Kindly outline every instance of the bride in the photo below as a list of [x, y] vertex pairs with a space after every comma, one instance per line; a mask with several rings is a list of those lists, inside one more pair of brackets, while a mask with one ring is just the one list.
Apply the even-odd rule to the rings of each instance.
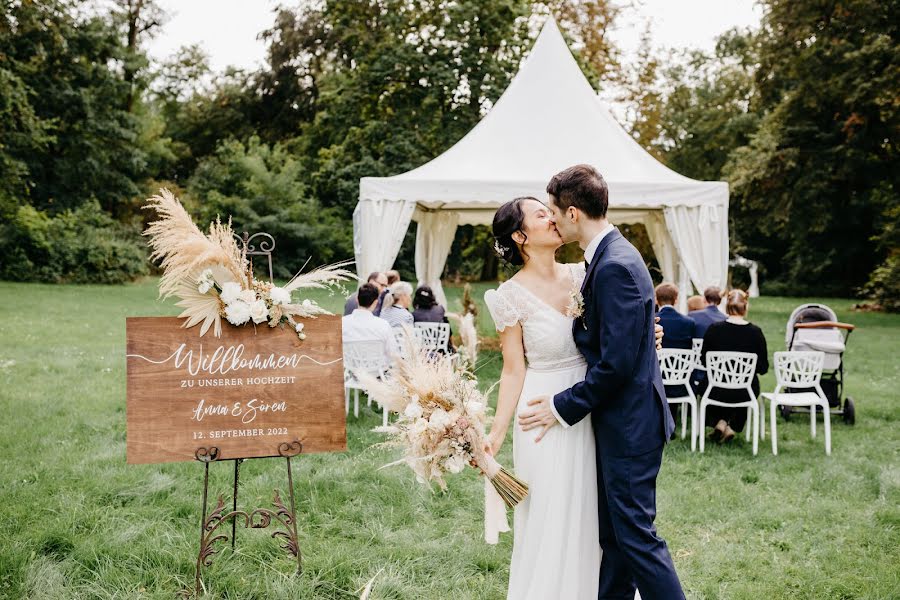
[[[573, 339], [572, 324], [579, 308], [574, 300], [585, 275], [584, 263], [560, 264], [555, 261], [555, 252], [563, 243], [549, 209], [534, 197], [521, 197], [504, 204], [492, 220], [496, 251], [509, 263], [521, 267], [513, 277], [485, 295], [485, 302], [499, 332], [503, 362], [496, 415], [484, 449], [495, 456], [504, 442], [512, 417], [525, 408], [527, 400], [542, 395], [553, 396], [585, 378], [586, 364]], [[540, 439], [540, 428], [525, 432], [516, 424], [513, 433], [513, 456], [516, 474], [529, 484], [530, 494], [514, 511], [514, 539], [507, 599], [581, 599], [597, 597], [601, 551], [599, 543], [597, 484], [594, 434], [590, 419], [584, 419], [569, 428], [553, 427]]]
[[[537, 199], [525, 197], [506, 202], [497, 212], [492, 223], [496, 249], [505, 261], [522, 268], [509, 280], [485, 294], [485, 301], [500, 336], [503, 364], [496, 415], [487, 441], [489, 453], [498, 454], [512, 419], [530, 398], [561, 392], [584, 378], [587, 366], [571, 335], [573, 315], [570, 305], [572, 291], [580, 288], [585, 272], [584, 264], [558, 264], [554, 253], [563, 243], [548, 208]], [[529, 496], [514, 510], [514, 541], [507, 598], [516, 600], [557, 598], [578, 600], [597, 597], [600, 555], [594, 432], [588, 418], [569, 428], [551, 428], [540, 443], [535, 443], [539, 430], [525, 432], [516, 424], [513, 433], [513, 457], [516, 474], [529, 484]]]

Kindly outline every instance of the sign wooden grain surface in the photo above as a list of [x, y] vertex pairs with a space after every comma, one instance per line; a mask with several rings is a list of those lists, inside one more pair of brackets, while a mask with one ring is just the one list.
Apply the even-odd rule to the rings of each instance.
[[346, 450], [341, 325], [341, 316], [323, 316], [302, 320], [307, 338], [301, 341], [291, 328], [270, 328], [265, 324], [236, 327], [224, 323], [222, 337], [199, 336], [198, 327], [183, 329], [183, 320], [175, 317], [139, 317], [126, 319], [127, 391], [127, 463], [156, 463], [194, 460], [198, 447], [219, 447], [219, 459], [277, 456], [279, 443], [301, 440], [304, 453]]

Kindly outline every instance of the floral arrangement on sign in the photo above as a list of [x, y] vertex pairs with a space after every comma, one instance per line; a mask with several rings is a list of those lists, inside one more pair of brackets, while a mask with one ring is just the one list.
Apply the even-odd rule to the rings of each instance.
[[298, 274], [282, 287], [255, 278], [245, 250], [238, 245], [230, 223], [222, 224], [219, 219], [209, 225], [209, 234], [204, 234], [195, 224], [182, 205], [168, 189], [161, 189], [159, 195], [149, 198], [145, 209], [154, 209], [160, 218], [150, 224], [144, 234], [150, 237], [151, 260], [159, 259], [163, 272], [159, 285], [161, 298], [174, 296], [180, 299], [175, 305], [185, 309], [178, 317], [187, 319], [183, 326], [189, 328], [199, 324], [201, 337], [212, 327], [216, 338], [221, 336], [223, 317], [234, 326], [267, 323], [269, 327], [289, 325], [302, 341], [306, 337], [303, 325], [294, 318], [313, 318], [330, 313], [311, 300], [294, 301], [291, 293], [304, 288], [326, 288], [355, 277], [352, 273], [344, 269], [348, 262], [317, 269], [305, 274]]
[[396, 360], [388, 378], [380, 379], [361, 373], [357, 375], [370, 397], [378, 402], [383, 408], [399, 414], [397, 421], [378, 430], [388, 433], [389, 439], [383, 445], [403, 448], [403, 458], [384, 467], [405, 464], [411, 468], [419, 482], [428, 485], [435, 481], [443, 491], [447, 489], [445, 475], [460, 473], [468, 464], [480, 469], [487, 477], [507, 506], [512, 508], [528, 495], [528, 486], [504, 468], [490, 455], [484, 452], [487, 400], [477, 387], [477, 382], [464, 371], [455, 368], [449, 356], [424, 350], [416, 342], [414, 336], [406, 334], [407, 349], [403, 357]]

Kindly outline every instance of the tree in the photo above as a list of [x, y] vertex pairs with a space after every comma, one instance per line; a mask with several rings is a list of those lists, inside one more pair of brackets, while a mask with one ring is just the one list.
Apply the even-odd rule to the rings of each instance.
[[668, 89], [661, 115], [659, 148], [667, 165], [681, 174], [700, 180], [720, 180], [724, 178], [723, 169], [728, 158], [735, 149], [747, 144], [759, 126], [760, 112], [758, 95], [754, 79], [757, 60], [754, 33], [747, 31], [730, 30], [718, 38], [714, 54], [708, 55], [699, 51], [693, 51], [681, 56], [675, 56], [669, 67], [662, 70], [663, 86]]
[[16, 202], [27, 202], [39, 209], [60, 210], [77, 206], [95, 197], [106, 211], [111, 211], [123, 200], [138, 193], [136, 182], [146, 176], [148, 154], [136, 143], [142, 133], [140, 120], [125, 110], [129, 86], [117, 71], [126, 54], [114, 26], [102, 15], [89, 16], [81, 9], [85, 3], [72, 0], [48, 0], [44, 2], [9, 2], [0, 14], [0, 75], [8, 85], [1, 86], [2, 109], [9, 119], [0, 126], [9, 137], [4, 136], [0, 150], [4, 171], [0, 188], [13, 190]]
[[628, 111], [627, 120], [631, 135], [649, 152], [657, 158], [661, 156], [660, 147], [663, 124], [663, 94], [660, 88], [660, 61], [654, 52], [651, 42], [651, 31], [648, 23], [642, 35], [635, 64], [623, 78], [623, 93], [619, 99], [627, 103]]
[[141, 44], [145, 39], [152, 38], [167, 19], [166, 13], [152, 0], [114, 0], [117, 9], [113, 14], [117, 21], [121, 21], [125, 36], [125, 50], [123, 64], [123, 78], [129, 87], [126, 98], [125, 109], [128, 113], [133, 111], [135, 100], [144, 86], [139, 86], [137, 80], [141, 70], [146, 68], [149, 64], [146, 56], [141, 50]]
[[312, 256], [317, 263], [329, 263], [352, 256], [352, 233], [332, 210], [322, 209], [314, 199], [310, 198], [303, 182], [303, 170], [300, 160], [278, 143], [269, 146], [254, 135], [245, 143], [230, 139], [221, 143], [213, 155], [202, 160], [188, 182], [186, 204], [196, 209], [197, 222], [202, 228], [217, 217], [232, 219], [235, 230], [253, 233], [263, 231], [274, 235], [277, 251], [276, 272], [278, 276], [289, 277]]
[[885, 189], [898, 190], [897, 144], [899, 128], [896, 81], [900, 81], [900, 47], [898, 43], [897, 3], [868, 0], [834, 3], [810, 1], [789, 3], [772, 0], [766, 3], [766, 12], [759, 38], [759, 67], [754, 78], [765, 115], [748, 144], [733, 152], [724, 170], [732, 185], [732, 210], [737, 230], [751, 257], [762, 259], [770, 277], [780, 284], [780, 291], [796, 293], [849, 294], [859, 287], [885, 255], [872, 240], [877, 217], [885, 212]]

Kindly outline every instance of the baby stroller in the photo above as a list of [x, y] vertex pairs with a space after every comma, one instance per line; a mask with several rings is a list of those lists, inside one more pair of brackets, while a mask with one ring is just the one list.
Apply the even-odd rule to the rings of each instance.
[[[836, 314], [826, 305], [811, 303], [799, 306], [792, 313], [786, 327], [786, 345], [788, 351], [822, 351], [825, 355], [821, 383], [821, 387], [828, 401], [832, 414], [842, 416], [844, 422], [851, 425], [855, 423], [855, 406], [852, 398], [848, 397], [842, 401], [843, 391], [843, 356], [850, 333], [855, 329], [854, 325], [838, 322]], [[784, 418], [788, 419], [792, 412], [809, 413], [808, 409], [784, 406], [780, 410]]]

